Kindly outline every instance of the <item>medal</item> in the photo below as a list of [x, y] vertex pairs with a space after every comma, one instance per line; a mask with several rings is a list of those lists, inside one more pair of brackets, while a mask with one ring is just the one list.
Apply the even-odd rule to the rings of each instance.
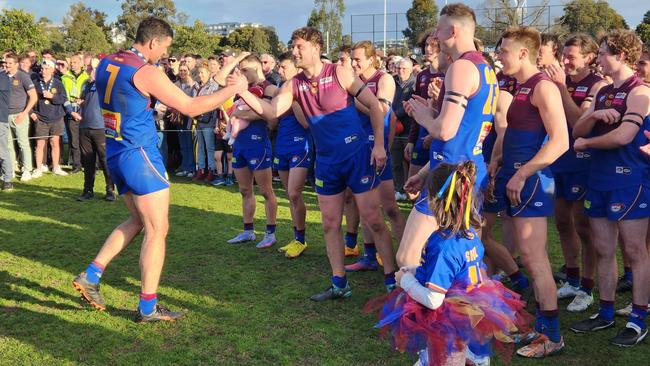
[[49, 100], [45, 100], [44, 102], [47, 106], [48, 104], [49, 106], [50, 102]]

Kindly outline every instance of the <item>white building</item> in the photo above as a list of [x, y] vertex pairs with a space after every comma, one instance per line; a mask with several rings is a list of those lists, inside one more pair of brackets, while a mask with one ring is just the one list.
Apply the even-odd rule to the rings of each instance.
[[239, 28], [246, 27], [250, 27], [259, 28], [263, 26], [258, 23], [246, 23], [232, 22], [228, 22], [224, 23], [210, 24], [206, 25], [206, 30], [212, 34], [216, 34], [221, 36], [226, 37], [235, 30]]

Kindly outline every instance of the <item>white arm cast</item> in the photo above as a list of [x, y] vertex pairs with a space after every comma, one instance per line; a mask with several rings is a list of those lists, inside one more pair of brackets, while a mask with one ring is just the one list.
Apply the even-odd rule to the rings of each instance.
[[400, 286], [414, 299], [419, 303], [433, 310], [434, 310], [441, 306], [444, 300], [445, 296], [444, 294], [431, 290], [429, 288], [422, 286], [411, 272], [406, 272], [401, 279]]

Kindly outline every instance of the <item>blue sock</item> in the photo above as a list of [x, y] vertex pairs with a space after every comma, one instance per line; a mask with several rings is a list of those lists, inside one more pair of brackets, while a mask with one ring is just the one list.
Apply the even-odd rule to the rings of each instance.
[[375, 243], [364, 243], [364, 251], [365, 257], [373, 261], [376, 261], [376, 257], [377, 251], [375, 245]]
[[539, 304], [537, 304], [535, 310], [535, 324], [534, 328], [536, 332], [541, 333], [542, 331], [541, 315], [539, 307]]
[[614, 319], [614, 301], [606, 301], [601, 299], [600, 301], [600, 305], [599, 314], [602, 318], [608, 321], [613, 321]]
[[390, 272], [392, 273], [384, 274], [385, 278], [384, 281], [385, 285], [396, 285], [395, 274], [394, 272]]
[[346, 232], [345, 235], [345, 245], [349, 248], [355, 248], [357, 245], [357, 240], [358, 234], [356, 233], [352, 233]]
[[540, 311], [541, 317], [540, 319], [542, 327], [542, 333], [548, 337], [552, 342], [559, 342], [561, 339], [559, 320], [559, 312], [556, 308], [556, 310], [546, 311]]
[[140, 295], [139, 306], [140, 312], [144, 315], [148, 315], [153, 313], [155, 309], [155, 305], [157, 304], [157, 295], [155, 294], [145, 294], [141, 293]]
[[633, 304], [632, 312], [628, 318], [628, 322], [632, 322], [638, 326], [642, 329], [644, 329], [647, 327], [645, 321], [647, 314], [647, 305], [639, 305]]
[[520, 291], [525, 289], [529, 287], [529, 282], [528, 278], [524, 275], [519, 270], [514, 273], [508, 276], [513, 286], [516, 291]]
[[624, 278], [629, 281], [631, 281], [633, 280], [633, 276], [631, 267], [624, 267]]
[[346, 277], [344, 275], [343, 277], [337, 276], [332, 276], [332, 281], [333, 285], [339, 288], [344, 288], [347, 286], [348, 282]]
[[305, 244], [305, 230], [298, 230], [295, 226], [294, 228], [294, 239], [299, 242], [303, 244]]
[[276, 229], [276, 225], [275, 224], [271, 225], [267, 224], [266, 227], [266, 234], [274, 234]]
[[90, 283], [95, 284], [99, 283], [104, 269], [103, 267], [94, 261], [89, 264], [89, 265], [85, 271], [86, 275], [86, 278]]
[[254, 224], [252, 223], [244, 223], [244, 230], [247, 231], [253, 231], [254, 229]]

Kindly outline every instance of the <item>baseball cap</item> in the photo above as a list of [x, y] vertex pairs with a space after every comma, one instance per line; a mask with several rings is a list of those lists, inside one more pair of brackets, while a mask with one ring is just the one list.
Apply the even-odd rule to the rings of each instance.
[[55, 68], [56, 66], [56, 64], [51, 60], [43, 60], [41, 64], [44, 67]]
[[236, 52], [232, 49], [228, 48], [226, 49], [224, 49], [220, 54], [220, 56], [227, 56], [234, 57], [236, 56]]

